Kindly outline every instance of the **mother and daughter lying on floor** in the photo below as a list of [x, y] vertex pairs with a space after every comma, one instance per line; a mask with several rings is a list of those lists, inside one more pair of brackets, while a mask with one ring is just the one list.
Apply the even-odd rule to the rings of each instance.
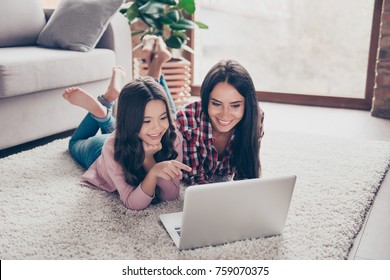
[[[177, 112], [162, 72], [162, 64], [170, 59], [171, 55], [161, 37], [147, 35], [142, 39], [143, 47], [141, 57], [148, 65], [148, 75], [135, 79], [124, 86], [125, 74], [121, 67], [113, 67], [111, 80], [106, 92], [96, 99], [79, 87], [67, 88], [63, 94], [64, 99], [73, 104], [89, 111], [72, 136], [69, 142], [69, 151], [73, 158], [87, 170], [82, 177], [82, 183], [111, 192], [118, 191], [121, 200], [128, 209], [139, 210], [144, 209], [151, 204], [178, 199], [179, 193], [180, 181], [188, 185], [256, 178], [260, 177], [261, 169], [259, 155], [261, 139], [263, 135], [263, 113], [259, 107], [252, 79], [244, 67], [234, 60], [221, 61], [212, 67], [203, 81], [200, 94], [201, 100], [187, 105]], [[117, 115], [113, 116], [111, 110], [113, 103], [117, 101]]]

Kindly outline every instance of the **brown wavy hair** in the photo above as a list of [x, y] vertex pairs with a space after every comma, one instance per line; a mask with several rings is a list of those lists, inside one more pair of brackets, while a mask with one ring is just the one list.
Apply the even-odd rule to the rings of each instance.
[[[129, 184], [136, 187], [143, 181], [146, 175], [143, 165], [145, 156], [142, 141], [138, 136], [144, 120], [144, 115], [146, 104], [152, 100], [161, 100], [165, 103], [169, 123], [169, 127], [163, 136], [161, 142], [163, 148], [154, 155], [156, 162], [174, 159], [179, 155], [174, 148], [174, 142], [176, 138], [176, 129], [172, 121], [171, 110], [162, 86], [151, 77], [141, 77], [136, 79], [124, 86], [119, 95], [116, 122], [116, 126], [114, 150], [114, 158], [120, 165], [123, 169], [125, 181]], [[158, 195], [158, 188], [156, 188], [156, 198]]]

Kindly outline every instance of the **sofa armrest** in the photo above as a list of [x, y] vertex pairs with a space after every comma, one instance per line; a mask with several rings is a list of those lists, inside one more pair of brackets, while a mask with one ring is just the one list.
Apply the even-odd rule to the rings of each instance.
[[122, 66], [126, 72], [127, 80], [132, 80], [132, 54], [131, 37], [131, 33], [127, 18], [123, 16], [120, 12], [117, 12], [112, 18], [106, 30], [98, 43], [96, 47], [99, 48], [107, 48], [112, 50], [115, 52], [117, 65]]

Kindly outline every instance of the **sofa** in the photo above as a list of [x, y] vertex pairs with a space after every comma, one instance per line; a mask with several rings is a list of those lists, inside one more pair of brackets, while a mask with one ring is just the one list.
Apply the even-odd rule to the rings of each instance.
[[[76, 128], [85, 114], [85, 110], [71, 105], [63, 99], [62, 94], [65, 88], [73, 86], [81, 87], [95, 96], [103, 94], [107, 88], [111, 75], [113, 66], [120, 65], [125, 69], [128, 81], [131, 79], [131, 38], [130, 29], [126, 18], [118, 11], [122, 1], [106, 0], [62, 0], [56, 10], [42, 9], [39, 0], [0, 0], [0, 141], [0, 150]], [[78, 40], [89, 40], [86, 45]], [[56, 38], [58, 33], [63, 38]], [[95, 24], [92, 20], [101, 21]], [[83, 1], [87, 8], [83, 8]]]

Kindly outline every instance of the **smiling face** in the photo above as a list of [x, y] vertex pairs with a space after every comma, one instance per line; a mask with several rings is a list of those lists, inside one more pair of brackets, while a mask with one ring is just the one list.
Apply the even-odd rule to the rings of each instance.
[[165, 103], [161, 100], [150, 100], [146, 105], [144, 114], [144, 118], [142, 126], [138, 135], [140, 139], [150, 145], [156, 145], [160, 143], [163, 136], [169, 127], [169, 122]]
[[245, 106], [245, 98], [231, 85], [225, 82], [216, 85], [210, 94], [210, 97], [208, 107], [208, 112], [214, 132], [225, 133], [231, 131], [241, 120], [244, 114]]

